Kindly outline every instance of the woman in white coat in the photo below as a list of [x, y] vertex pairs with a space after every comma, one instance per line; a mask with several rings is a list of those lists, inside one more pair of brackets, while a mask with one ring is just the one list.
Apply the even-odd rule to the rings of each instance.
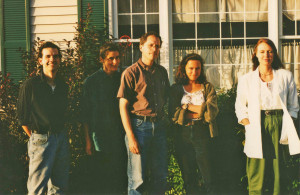
[[300, 153], [300, 141], [293, 122], [297, 117], [298, 110], [299, 110], [296, 86], [291, 72], [284, 70], [281, 62], [277, 53], [277, 49], [272, 41], [268, 39], [260, 39], [256, 45], [252, 57], [253, 67], [253, 71], [239, 78], [236, 101], [235, 105], [236, 113], [239, 123], [245, 126], [245, 144], [244, 151], [247, 156], [247, 163], [246, 167], [249, 187], [249, 194], [262, 194], [268, 179], [271, 184], [271, 191], [275, 194], [283, 193], [283, 186], [281, 185], [282, 177], [282, 166], [284, 153], [285, 149], [284, 145], [289, 145], [289, 154], [294, 155]]

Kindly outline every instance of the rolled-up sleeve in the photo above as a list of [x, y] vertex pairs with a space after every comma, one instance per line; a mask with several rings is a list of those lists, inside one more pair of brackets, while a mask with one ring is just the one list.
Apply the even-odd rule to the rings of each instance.
[[[205, 102], [201, 107], [201, 111], [200, 113], [204, 111], [204, 118], [206, 122], [210, 122], [214, 120], [215, 120], [216, 117], [219, 111], [217, 103], [217, 97], [216, 92], [214, 89], [213, 85], [212, 85], [209, 83], [208, 82], [206, 89], [207, 87], [207, 94]], [[205, 108], [206, 106], [206, 110]], [[200, 115], [201, 117], [201, 114]]]
[[122, 74], [121, 78], [121, 82], [120, 87], [118, 91], [117, 98], [124, 98], [131, 102], [132, 98], [133, 100], [134, 94], [134, 75], [132, 74], [127, 70], [125, 70]]
[[19, 91], [19, 95], [17, 105], [17, 115], [19, 124], [23, 126], [29, 126], [31, 123], [31, 112], [32, 90], [32, 86], [30, 82], [29, 81], [25, 81], [22, 85]]

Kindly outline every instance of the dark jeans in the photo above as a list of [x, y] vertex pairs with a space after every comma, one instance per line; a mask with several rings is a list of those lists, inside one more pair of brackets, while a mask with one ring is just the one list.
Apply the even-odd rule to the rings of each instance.
[[126, 159], [126, 153], [120, 150], [112, 150], [109, 152], [95, 152], [92, 157], [92, 161], [91, 166], [92, 172], [89, 177], [92, 177], [91, 181], [92, 183], [92, 189], [88, 189], [93, 193], [98, 194], [126, 194], [127, 187], [126, 164], [127, 166]]
[[215, 192], [213, 173], [213, 164], [210, 152], [211, 150], [211, 140], [208, 125], [201, 122], [197, 123], [199, 124], [188, 126], [183, 126], [178, 130], [177, 135], [175, 139], [175, 148], [178, 161], [183, 176], [184, 184], [187, 194], [201, 194], [201, 175], [204, 180], [206, 192], [211, 193]]

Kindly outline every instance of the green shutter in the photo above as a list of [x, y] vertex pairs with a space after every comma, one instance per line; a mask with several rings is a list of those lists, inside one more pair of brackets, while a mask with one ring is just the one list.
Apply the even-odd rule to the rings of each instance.
[[23, 69], [21, 54], [18, 50], [21, 48], [28, 51], [30, 48], [30, 43], [29, 20], [29, 0], [2, 0], [3, 17], [2, 24], [3, 41], [2, 42], [3, 56], [3, 60], [2, 60], [5, 73], [10, 73], [12, 78], [16, 81], [20, 80], [24, 76], [23, 73], [24, 67]]
[[105, 14], [106, 6], [105, 8], [106, 2], [106, 0], [82, 0], [78, 2], [82, 4], [79, 6], [81, 10], [80, 14], [84, 19], [86, 16], [86, 12], [89, 3], [93, 11], [91, 19], [91, 23], [95, 26], [97, 30], [103, 30], [105, 26]]

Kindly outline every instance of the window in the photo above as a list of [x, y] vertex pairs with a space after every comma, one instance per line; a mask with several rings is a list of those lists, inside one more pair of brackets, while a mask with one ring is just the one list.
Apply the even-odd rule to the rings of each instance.
[[285, 68], [293, 72], [295, 81], [298, 89], [300, 86], [300, 0], [282, 0], [282, 31], [281, 40], [282, 42], [281, 47], [282, 61], [284, 64]]
[[231, 88], [237, 81], [238, 76], [251, 70], [251, 56], [253, 51], [253, 47], [259, 38], [264, 37], [268, 37], [268, 2], [257, 0], [226, 0], [228, 1], [214, 0], [207, 1], [203, 0], [172, 0], [173, 14], [173, 32], [174, 73], [178, 65], [183, 57], [188, 53], [195, 52], [201, 55], [205, 61], [205, 69], [207, 78], [214, 86], [222, 88]]
[[152, 30], [159, 32], [162, 37], [164, 42], [162, 46], [167, 48], [167, 56], [162, 47], [160, 62], [168, 69], [171, 82], [173, 81], [178, 65], [183, 57], [188, 53], [195, 52], [201, 55], [205, 60], [205, 69], [208, 80], [215, 86], [221, 88], [230, 88], [237, 82], [238, 77], [252, 70], [252, 63], [251, 59], [254, 46], [259, 38], [270, 38], [278, 47], [278, 51], [282, 54], [282, 59], [288, 69], [293, 72], [298, 87], [300, 87], [300, 75], [298, 71], [300, 67], [300, 55], [296, 52], [300, 52], [299, 42], [300, 38], [300, 0], [282, 0], [278, 1], [270, 0], [180, 0], [118, 0], [117, 2], [110, 0], [111, 7], [110, 12], [112, 19], [111, 32], [119, 43], [119, 38], [125, 34], [130, 36], [132, 44], [126, 52], [123, 62], [126, 66], [131, 64], [138, 59], [140, 53], [138, 48], [139, 36], [145, 32]]
[[[132, 43], [129, 47], [129, 44], [121, 44], [124, 48], [125, 54], [121, 60], [121, 66], [125, 67], [130, 65], [138, 60], [140, 56], [139, 47], [139, 38], [145, 33], [149, 31], [154, 31], [159, 32], [159, 13], [158, 0], [118, 0], [115, 6], [117, 13], [115, 14], [118, 24], [117, 28], [113, 34], [117, 42], [128, 41]], [[127, 40], [118, 40], [124, 38]]]

